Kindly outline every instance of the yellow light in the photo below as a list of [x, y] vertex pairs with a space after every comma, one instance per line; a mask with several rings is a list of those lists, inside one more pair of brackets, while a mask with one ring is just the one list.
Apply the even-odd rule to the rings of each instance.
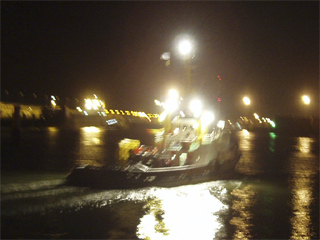
[[167, 109], [165, 112], [164, 110], [164, 112], [160, 114], [159, 118], [159, 122], [163, 122], [165, 119], [168, 113]]
[[100, 108], [104, 108], [104, 104], [103, 101], [99, 100], [98, 100], [96, 95], [94, 95], [95, 97], [95, 99], [84, 99], [85, 101], [85, 108], [88, 110], [98, 110]]
[[245, 105], [250, 105], [251, 104], [251, 100], [247, 97], [245, 97], [244, 96], [243, 101]]
[[85, 127], [84, 126], [83, 131], [87, 133], [96, 132], [94, 133], [100, 132], [100, 129], [96, 127]]
[[245, 135], [249, 135], [250, 134], [248, 130], [244, 129], [242, 130], [244, 134]]
[[253, 114], [256, 119], [258, 120], [259, 119], [259, 115], [256, 113]]
[[100, 102], [96, 99], [95, 99], [92, 101], [95, 106], [100, 106]]
[[91, 110], [92, 108], [92, 101], [89, 99], [85, 99], [85, 107], [87, 110]]
[[304, 104], [309, 105], [311, 101], [309, 97], [310, 96], [305, 95], [303, 97], [302, 95], [302, 99], [304, 103]]

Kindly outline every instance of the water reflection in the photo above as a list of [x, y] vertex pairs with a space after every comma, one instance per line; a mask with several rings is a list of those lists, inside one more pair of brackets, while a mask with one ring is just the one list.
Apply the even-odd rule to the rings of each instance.
[[[144, 207], [146, 214], [140, 219], [140, 223], [137, 228], [137, 236], [141, 239], [213, 239], [218, 231], [222, 226], [219, 220], [218, 212], [229, 207], [220, 201], [214, 194], [218, 192], [212, 188], [208, 187], [208, 184], [200, 184], [169, 189], [156, 189], [156, 190], [149, 199]], [[215, 187], [219, 187], [219, 198], [223, 198], [224, 195], [227, 195], [227, 188], [218, 185]], [[221, 182], [211, 183], [212, 184], [221, 184]]]
[[85, 127], [81, 129], [82, 135], [82, 141], [83, 145], [87, 145], [88, 146], [93, 145], [97, 145], [101, 144], [101, 131], [99, 128], [95, 127]]
[[250, 132], [244, 129], [238, 133], [239, 141], [239, 147], [242, 152], [241, 160], [240, 161], [237, 167], [237, 170], [241, 173], [248, 175], [257, 175], [261, 172], [262, 172], [261, 166], [259, 161], [257, 161], [258, 157], [258, 153], [252, 150], [254, 150], [255, 133]]
[[313, 234], [311, 227], [312, 224], [311, 215], [312, 208], [311, 207], [312, 202], [316, 200], [313, 194], [317, 178], [315, 178], [318, 170], [316, 162], [318, 162], [313, 160], [317, 157], [311, 153], [312, 147], [311, 143], [313, 143], [314, 139], [306, 137], [297, 137], [297, 143], [294, 147], [296, 151], [292, 155], [290, 159], [290, 172], [292, 172], [290, 180], [290, 185], [292, 193], [292, 203], [293, 217], [291, 217], [292, 232], [291, 239], [311, 239]]
[[[134, 239], [138, 237], [142, 239], [291, 239], [319, 239], [319, 150], [318, 139], [306, 137], [290, 137], [279, 134], [246, 132], [238, 132], [240, 146], [242, 153], [238, 168], [242, 174], [237, 181], [227, 180], [174, 188], [147, 188], [132, 190], [99, 190], [67, 186], [63, 184], [65, 175], [59, 172], [59, 175], [46, 174], [21, 172], [14, 171], [3, 178], [5, 172], [2, 170], [1, 196], [2, 227], [10, 238], [47, 239], [49, 234], [70, 233], [63, 238], [70, 239], [92, 238], [99, 239]], [[11, 148], [9, 143], [2, 148], [2, 163], [6, 162], [9, 167], [12, 161], [23, 160], [24, 167], [34, 166], [34, 169], [69, 169], [68, 164], [81, 163], [99, 164], [106, 159], [110, 148], [110, 142], [115, 140], [118, 136], [103, 129], [94, 127], [69, 130], [52, 127], [39, 131], [22, 131], [20, 148]], [[20, 224], [15, 223], [20, 219]]]
[[49, 149], [51, 149], [52, 150], [56, 145], [58, 141], [59, 128], [55, 127], [48, 127], [48, 143]]
[[275, 152], [275, 147], [276, 143], [275, 139], [276, 141], [277, 135], [275, 133], [271, 132], [269, 134], [270, 138], [269, 145], [269, 149], [271, 152]]
[[311, 148], [311, 144], [313, 141], [311, 138], [307, 137], [299, 137], [298, 140], [298, 144], [296, 146], [297, 150], [298, 150], [302, 153], [309, 153]]
[[95, 127], [91, 126], [93, 127], [84, 127], [80, 129], [80, 135], [79, 150], [78, 154], [80, 158], [76, 160], [76, 164], [88, 164], [94, 166], [101, 166], [104, 164], [104, 160], [103, 160], [106, 155], [106, 153], [107, 149], [103, 145], [103, 140], [104, 132], [101, 128]]
[[235, 239], [252, 239], [252, 232], [251, 234], [253, 223], [252, 206], [254, 206], [255, 202], [255, 193], [251, 188], [249, 185], [241, 189], [237, 189], [233, 190], [231, 194], [236, 197], [236, 201], [235, 199], [232, 204], [232, 208], [235, 212], [233, 217], [230, 222], [230, 224], [235, 226], [235, 231], [233, 237]]

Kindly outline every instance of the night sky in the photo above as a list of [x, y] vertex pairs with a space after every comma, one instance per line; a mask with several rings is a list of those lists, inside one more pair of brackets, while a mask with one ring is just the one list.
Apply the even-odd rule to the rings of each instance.
[[[290, 1], [286, 2], [214, 2], [110, 2], [106, 1], [90, 2], [67, 1], [59, 2], [1, 2], [1, 93], [5, 90], [11, 94], [19, 93], [40, 95], [45, 94], [71, 98], [82, 98], [94, 93], [106, 101], [107, 107], [128, 110], [159, 112], [153, 101], [157, 99], [161, 100], [170, 88], [183, 88], [185, 84], [183, 76], [183, 61], [177, 52], [177, 42], [180, 37], [187, 36], [194, 41], [194, 57], [192, 61], [192, 78], [195, 94], [206, 101], [209, 106], [217, 104], [215, 99], [220, 91], [222, 109], [229, 114], [242, 114], [245, 110], [242, 99], [245, 95], [251, 98], [252, 104], [250, 108], [262, 116], [291, 115], [302, 115], [305, 110], [301, 100], [302, 94], [308, 94], [312, 101], [308, 111], [313, 115], [319, 115], [319, 2]], [[171, 52], [171, 64], [167, 67], [160, 57], [163, 52]], [[219, 83], [218, 74], [223, 79]]]

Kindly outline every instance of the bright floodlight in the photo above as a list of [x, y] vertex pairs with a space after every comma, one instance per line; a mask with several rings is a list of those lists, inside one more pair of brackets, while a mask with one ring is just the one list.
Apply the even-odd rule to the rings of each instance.
[[170, 99], [178, 99], [178, 93], [175, 89], [171, 89], [169, 92], [169, 95]]
[[214, 114], [211, 112], [206, 111], [206, 112], [203, 113], [200, 120], [201, 120], [202, 127], [203, 126], [207, 126], [213, 122], [214, 118]]
[[178, 109], [179, 102], [178, 99], [179, 96], [177, 91], [173, 89], [172, 88], [169, 92], [169, 97], [165, 103], [164, 102], [164, 107], [167, 111], [171, 113]]
[[302, 99], [304, 103], [304, 104], [309, 105], [311, 100], [310, 100], [309, 96], [305, 95], [302, 97]]
[[192, 45], [190, 41], [188, 40], [182, 40], [184, 41], [180, 42], [178, 48], [179, 48], [179, 52], [183, 55], [187, 55], [190, 54], [192, 47]]
[[250, 105], [251, 102], [249, 98], [247, 97], [245, 97], [244, 96], [243, 101], [245, 105]]
[[165, 104], [165, 106], [164, 106], [166, 110], [167, 110], [171, 113], [178, 109], [178, 105], [179, 105], [178, 101], [174, 99], [172, 99], [168, 100]]
[[194, 100], [190, 102], [190, 109], [194, 114], [195, 117], [199, 117], [202, 111], [202, 104], [200, 100]]

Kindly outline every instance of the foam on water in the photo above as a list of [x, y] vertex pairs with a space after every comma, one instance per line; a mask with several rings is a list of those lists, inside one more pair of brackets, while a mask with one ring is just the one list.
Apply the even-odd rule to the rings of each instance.
[[47, 211], [59, 209], [61, 211], [77, 211], [85, 207], [96, 208], [100, 208], [119, 201], [146, 201], [152, 198], [158, 198], [165, 199], [172, 195], [183, 197], [188, 196], [192, 193], [206, 194], [206, 192], [219, 191], [221, 188], [221, 182], [212, 182], [193, 185], [170, 188], [160, 188], [154, 187], [126, 190], [101, 190], [79, 187], [68, 186], [64, 184], [64, 179], [58, 179], [54, 180], [37, 181], [28, 183], [2, 184], [2, 193], [1, 202], [3, 215], [11, 215], [31, 213], [43, 213]]

